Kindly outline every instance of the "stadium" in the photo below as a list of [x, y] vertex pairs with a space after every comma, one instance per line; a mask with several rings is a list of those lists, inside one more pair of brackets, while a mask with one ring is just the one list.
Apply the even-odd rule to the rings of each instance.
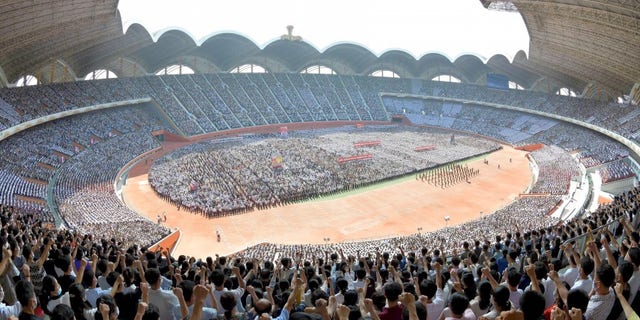
[[[69, 305], [77, 317], [104, 304], [102, 293], [112, 292], [121, 319], [134, 319], [138, 301], [144, 301], [143, 313], [157, 313], [161, 320], [194, 317], [229, 319], [239, 313], [261, 315], [259, 302], [269, 298], [275, 314], [326, 317], [313, 295], [325, 297], [337, 317], [348, 291], [365, 287], [358, 315], [348, 313], [349, 320], [379, 316], [365, 301], [397, 281], [416, 296], [412, 302], [403, 292], [401, 306], [429, 310], [429, 319], [459, 316], [455, 301], [487, 300], [474, 291], [490, 281], [494, 300], [503, 286], [515, 293], [522, 278], [523, 288], [510, 304], [526, 318], [543, 314], [526, 310], [540, 296], [545, 299], [543, 310], [566, 301], [571, 290], [556, 290], [564, 281], [573, 289], [579, 267], [591, 281], [592, 295], [606, 303], [573, 304], [589, 319], [630, 318], [625, 302], [639, 310], [640, 256], [638, 231], [640, 158], [640, 2], [622, 0], [477, 1], [487, 10], [521, 15], [529, 36], [529, 49], [509, 58], [499, 53], [487, 58], [465, 53], [453, 59], [436, 52], [417, 57], [397, 48], [380, 54], [356, 43], [337, 43], [320, 50], [287, 27], [287, 32], [264, 46], [239, 33], [221, 32], [199, 40], [178, 28], [154, 32], [135, 22], [125, 28], [117, 0], [41, 1], [32, 3], [10, 0], [0, 4], [0, 196], [2, 228], [4, 302], [19, 312], [56, 317], [55, 305]], [[423, 292], [423, 280], [448, 292], [434, 308], [435, 297]], [[168, 305], [154, 291], [178, 286], [182, 289]], [[87, 292], [87, 309], [68, 299], [78, 287]], [[489, 306], [473, 310], [475, 319], [509, 309]], [[220, 302], [222, 291], [235, 292], [231, 307]], [[634, 273], [624, 280], [623, 261], [626, 253]], [[614, 268], [625, 295], [607, 278]], [[396, 303], [387, 295], [379, 317]], [[215, 286], [210, 297], [201, 296], [205, 283]], [[311, 288], [313, 279], [321, 292], [299, 292]], [[510, 273], [520, 276], [513, 285]]]

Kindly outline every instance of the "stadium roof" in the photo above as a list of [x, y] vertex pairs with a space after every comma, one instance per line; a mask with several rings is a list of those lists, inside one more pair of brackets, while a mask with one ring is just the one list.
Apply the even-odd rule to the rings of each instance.
[[[612, 98], [629, 93], [633, 85], [640, 82], [640, 0], [517, 0], [511, 1], [522, 15], [531, 38], [529, 53], [519, 52], [512, 61], [501, 55], [490, 57], [486, 60], [470, 54], [452, 58], [436, 53], [427, 54], [417, 59], [407, 52], [399, 50], [387, 51], [378, 56], [363, 46], [351, 43], [336, 44], [320, 51], [306, 41], [275, 40], [261, 49], [259, 45], [242, 35], [234, 33], [219, 33], [197, 42], [187, 32], [175, 29], [162, 32], [155, 41], [143, 26], [134, 24], [123, 30], [117, 0], [46, 0], [33, 2], [14, 0], [5, 0], [0, 5], [0, 86], [15, 82], [20, 77], [29, 74], [36, 75], [43, 83], [73, 80], [97, 69], [110, 69], [120, 76], [134, 76], [152, 73], [165, 66], [173, 64], [184, 64], [199, 72], [223, 72], [246, 63], [258, 64], [273, 72], [298, 72], [311, 65], [325, 65], [342, 74], [367, 74], [380, 69], [392, 70], [402, 77], [428, 78], [442, 74], [450, 74], [470, 83], [479, 83], [487, 72], [501, 73], [528, 89], [551, 91], [565, 86], [579, 92], [605, 92]], [[480, 0], [487, 7], [494, 7], [498, 1]]]

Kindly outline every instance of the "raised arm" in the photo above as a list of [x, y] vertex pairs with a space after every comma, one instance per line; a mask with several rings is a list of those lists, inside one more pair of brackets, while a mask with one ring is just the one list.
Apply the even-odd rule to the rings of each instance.
[[365, 307], [370, 316], [372, 320], [380, 320], [379, 316], [374, 307], [372, 299], [367, 298], [366, 300], [365, 298]]
[[[81, 283], [82, 281], [83, 276], [88, 262], [84, 259], [82, 259], [80, 263], [80, 267], [79, 270], [76, 271], [76, 274], [75, 283]], [[73, 262], [72, 265], [75, 265]]]
[[233, 267], [232, 271], [238, 280], [238, 284], [240, 288], [246, 289], [246, 285], [244, 279], [243, 279], [239, 269], [238, 267]]
[[53, 244], [53, 241], [50, 239], [49, 238], [47, 242], [45, 245], [44, 249], [36, 263], [39, 269], [41, 269], [43, 266], [46, 260], [48, 259], [49, 253]]
[[588, 243], [588, 252], [589, 250], [591, 256], [594, 261], [594, 266], [596, 270], [601, 264], [600, 254], [599, 253], [596, 245], [595, 242], [592, 241]]
[[486, 268], [482, 268], [482, 273], [485, 277], [490, 283], [493, 289], [499, 286], [499, 284], [497, 280], [491, 275], [490, 269], [485, 267]]
[[3, 273], [11, 261], [11, 251], [3, 246], [2, 249], [2, 253], [3, 257], [1, 261], [0, 262], [0, 273]]
[[436, 268], [436, 284], [437, 288], [442, 289], [444, 288], [444, 285], [442, 279], [442, 266], [441, 264], [437, 262], [435, 266]]
[[91, 257], [91, 261], [92, 263], [91, 268], [94, 274], [95, 274], [97, 268], [98, 256], [96, 253], [93, 253]]
[[[182, 288], [178, 287], [174, 288], [173, 287], [173, 292], [176, 297], [177, 297], [180, 307], [180, 311], [182, 318], [183, 319], [189, 315], [189, 310], [185, 300], [183, 294]], [[194, 310], [195, 312], [195, 308], [194, 306]]]
[[617, 296], [623, 309], [626, 318], [629, 319], [638, 319], [638, 316], [631, 306], [626, 298], [624, 297], [623, 292], [623, 286], [621, 283], [617, 283], [614, 288]]
[[[609, 242], [606, 237], [602, 239], [602, 244], [607, 254], [607, 262], [612, 266], [614, 270], [616, 270], [618, 266], [617, 262], [612, 252], [610, 247]], [[614, 237], [613, 239], [612, 237], [613, 242], [616, 242]]]
[[209, 292], [205, 286], [200, 285], [196, 285], [194, 289], [194, 293], [195, 299], [194, 305], [193, 312], [190, 318], [191, 319], [201, 319], [202, 317], [203, 308], [205, 304], [205, 300]]
[[285, 308], [290, 313], [294, 305], [294, 302], [299, 295], [300, 295], [303, 283], [303, 281], [299, 278], [295, 278], [294, 283], [294, 289], [293, 293], [289, 296], [287, 301], [284, 306], [284, 310]]
[[531, 280], [532, 291], [538, 291], [536, 292], [542, 293], [535, 271], [535, 266], [531, 264], [530, 264], [525, 267], [525, 271], [528, 276]]
[[553, 280], [555, 284], [559, 294], [565, 304], [567, 303], [568, 291], [564, 285], [562, 283], [557, 272], [558, 271], [553, 270], [548, 273], [549, 278]]
[[124, 282], [124, 278], [121, 274], [116, 280], [116, 281], [110, 291], [110, 295], [114, 298], [116, 294], [122, 290], [123, 282]]
[[418, 317], [415, 302], [415, 297], [412, 293], [405, 292], [400, 295], [399, 299], [402, 303], [405, 308], [409, 311], [409, 320], [418, 320]]

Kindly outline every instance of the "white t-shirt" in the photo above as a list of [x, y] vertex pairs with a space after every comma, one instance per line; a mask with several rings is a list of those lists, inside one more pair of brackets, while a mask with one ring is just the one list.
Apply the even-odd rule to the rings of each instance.
[[436, 315], [440, 315], [441, 314], [443, 310], [445, 305], [445, 301], [443, 298], [444, 293], [442, 289], [438, 288], [435, 295], [432, 299], [432, 302], [428, 304], [425, 306], [427, 310], [427, 315], [432, 315], [434, 316], [429, 316], [430, 319], [435, 319]]
[[583, 291], [588, 294], [590, 293], [593, 288], [593, 282], [590, 277], [587, 279], [580, 279], [576, 280], [574, 284], [571, 288], [572, 289], [579, 289]]

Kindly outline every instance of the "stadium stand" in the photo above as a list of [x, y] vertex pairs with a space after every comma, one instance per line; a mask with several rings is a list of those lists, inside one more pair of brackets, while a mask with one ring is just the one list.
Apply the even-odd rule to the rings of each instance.
[[[415, 59], [396, 49], [378, 57], [359, 45], [338, 44], [321, 53], [307, 44], [281, 38], [263, 49], [241, 35], [224, 33], [197, 43], [182, 31], [170, 30], [157, 39], [136, 23], [124, 31], [117, 0], [43, 1], [31, 2], [8, 0], [0, 5], [0, 86], [6, 87], [33, 72], [40, 85], [0, 89], [0, 267], [0, 318], [47, 319], [294, 319], [496, 319], [501, 311], [503, 319], [637, 319], [640, 283], [639, 235], [640, 187], [625, 191], [594, 212], [564, 221], [549, 214], [567, 196], [569, 180], [579, 173], [577, 161], [587, 169], [599, 171], [605, 184], [635, 177], [637, 155], [629, 145], [572, 123], [534, 113], [544, 112], [608, 130], [635, 143], [640, 142], [640, 112], [636, 104], [640, 96], [640, 54], [637, 43], [639, 9], [636, 1], [589, 0], [509, 1], [480, 0], [486, 8], [518, 11], [525, 18], [531, 38], [531, 49], [509, 60], [498, 55], [484, 61], [466, 54], [453, 61], [434, 53]], [[316, 245], [261, 243], [229, 256], [199, 257], [174, 256], [165, 247], [153, 252], [147, 248], [171, 231], [127, 208], [117, 197], [113, 182], [125, 163], [161, 144], [151, 133], [159, 130], [189, 136], [257, 126], [344, 120], [353, 122], [407, 120], [420, 127], [410, 134], [454, 129], [519, 146], [541, 143], [547, 145], [530, 153], [540, 171], [530, 195], [522, 195], [505, 207], [479, 219], [437, 231], [375, 240]], [[398, 144], [391, 154], [384, 144], [371, 151], [378, 167], [393, 167], [394, 171], [368, 170], [358, 179], [335, 182], [355, 185], [431, 166], [448, 159], [423, 159], [411, 152], [413, 145]], [[246, 61], [265, 61], [273, 71], [263, 74], [207, 74], [151, 76], [154, 67], [185, 60], [205, 61], [203, 69], [229, 70]], [[213, 155], [228, 162], [268, 154], [257, 145], [268, 144], [269, 137], [247, 136], [246, 149]], [[497, 90], [478, 85], [489, 72], [504, 72], [530, 90]], [[74, 73], [83, 74], [101, 66], [117, 69], [122, 78], [93, 81], [74, 81]], [[345, 133], [336, 129], [335, 138], [323, 150], [305, 147], [307, 153], [346, 155]], [[298, 74], [300, 68], [319, 61], [335, 64], [344, 75]], [[33, 121], [112, 102], [128, 105], [54, 119], [34, 125]], [[257, 190], [248, 197], [229, 203], [236, 209], [271, 202]], [[382, 65], [397, 68], [404, 78], [390, 79], [364, 76]], [[443, 70], [451, 71], [472, 84], [428, 81]], [[327, 172], [301, 169], [306, 186], [314, 185]], [[552, 94], [561, 87], [578, 89], [586, 99]], [[295, 194], [296, 179], [281, 189], [283, 196], [312, 196]], [[495, 148], [495, 143], [478, 142], [467, 154]], [[179, 151], [198, 157], [200, 144]], [[625, 104], [613, 103], [620, 92], [629, 93]], [[224, 178], [211, 185], [236, 188]], [[522, 110], [495, 109], [488, 104], [511, 106]], [[231, 176], [238, 172], [228, 168], [216, 168]], [[58, 226], [57, 211], [64, 217], [63, 227]], [[134, 104], [133, 99], [150, 99], [150, 103]], [[334, 191], [332, 185], [312, 194]], [[384, 133], [394, 137], [396, 126]], [[181, 187], [190, 186], [191, 181], [180, 181]], [[318, 132], [291, 133], [315, 136]]]

